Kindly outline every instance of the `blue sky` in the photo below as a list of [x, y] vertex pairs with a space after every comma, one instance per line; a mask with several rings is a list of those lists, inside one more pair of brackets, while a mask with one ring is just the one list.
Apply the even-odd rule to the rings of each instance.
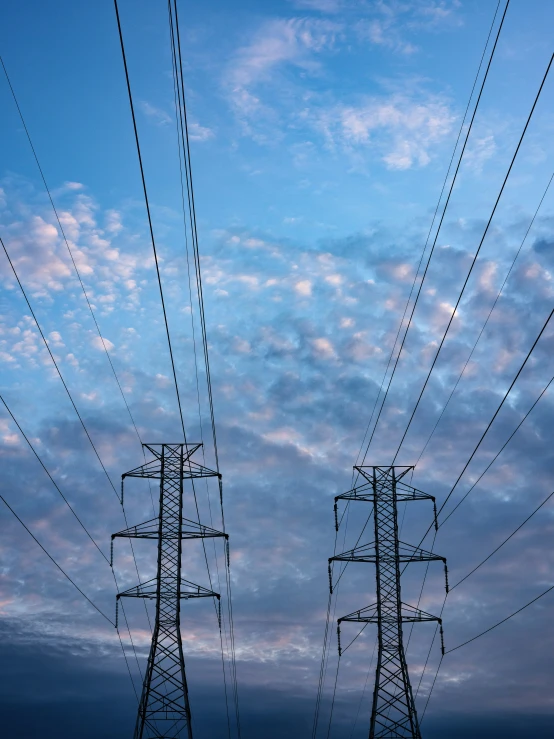
[[[179, 5], [205, 301], [232, 566], [243, 737], [309, 735], [314, 706], [327, 600], [327, 564], [334, 542], [332, 499], [346, 490], [424, 244], [497, 3], [449, 0], [212, 2]], [[62, 222], [140, 434], [145, 441], [176, 440], [179, 427], [112, 4], [23, 1], [3, 10], [0, 49]], [[3, 658], [15, 665], [9, 679], [0, 678], [2, 710], [15, 735], [68, 736], [80, 716], [90, 734], [112, 737], [132, 730], [136, 703], [114, 631], [68, 585], [7, 510], [2, 509], [0, 604]], [[553, 5], [545, 0], [512, 1], [402, 360], [366, 462], [390, 462], [485, 227], [552, 51]], [[113, 480], [141, 462], [141, 452], [84, 299], [4, 77], [0, 83], [3, 124], [0, 140], [0, 233], [86, 424]], [[554, 192], [548, 192], [462, 380], [414, 475], [414, 484], [444, 500], [547, 316], [553, 303]], [[120, 9], [189, 438], [199, 436], [191, 313], [184, 246], [166, 4], [121, 0]], [[511, 622], [445, 659], [425, 717], [425, 736], [547, 735], [552, 715], [552, 598], [547, 596]], [[123, 528], [119, 507], [59, 381], [7, 263], [3, 257], [0, 338], [3, 396], [71, 504], [107, 552], [111, 533]], [[474, 345], [554, 170], [553, 120], [554, 80], [548, 78], [459, 310], [398, 461], [414, 465]], [[474, 567], [546, 497], [552, 486], [551, 398], [547, 392], [490, 470], [437, 537], [436, 550], [448, 557], [454, 583]], [[75, 521], [5, 412], [0, 417], [2, 494], [81, 587], [111, 616], [115, 587], [108, 568]], [[447, 649], [482, 631], [552, 584], [552, 508], [547, 504], [501, 551], [449, 597], [444, 615]], [[186, 607], [183, 626], [197, 734], [204, 737], [224, 730], [224, 711], [216, 629], [206, 605]], [[451, 501], [453, 506], [482, 472], [552, 377], [550, 327]], [[362, 694], [375, 635], [367, 630], [342, 660], [331, 737], [362, 737], [367, 731], [371, 687]], [[359, 566], [346, 573], [337, 602], [337, 617], [372, 602], [373, 570]], [[433, 627], [421, 624], [410, 641], [408, 661], [416, 685], [428, 652]], [[431, 512], [418, 505], [407, 513], [403, 538], [417, 544]], [[131, 523], [150, 517], [148, 491], [138, 485], [127, 496]], [[437, 613], [443, 601], [440, 567], [427, 580], [421, 607]], [[128, 607], [135, 641], [144, 659], [150, 636], [139, 608]], [[123, 588], [137, 581], [127, 548], [117, 549], [117, 572]], [[206, 585], [200, 552], [192, 547], [186, 561], [187, 578]], [[414, 566], [405, 578], [405, 601], [416, 601], [424, 574]], [[435, 644], [417, 703], [422, 711], [440, 655]], [[353, 510], [344, 543], [353, 546], [365, 518]], [[150, 577], [155, 555], [147, 546], [137, 549], [139, 569]], [[208, 427], [204, 374], [200, 372], [201, 418]], [[328, 678], [322, 715], [328, 716], [332, 677]], [[22, 701], [34, 709], [21, 716]]]

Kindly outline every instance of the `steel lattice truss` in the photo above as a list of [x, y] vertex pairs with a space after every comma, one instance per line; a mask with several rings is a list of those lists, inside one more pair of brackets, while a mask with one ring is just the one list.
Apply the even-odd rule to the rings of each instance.
[[124, 474], [121, 478], [132, 477], [160, 479], [159, 514], [157, 518], [119, 532], [112, 536], [112, 540], [117, 537], [157, 539], [158, 545], [157, 574], [155, 578], [118, 594], [117, 598], [130, 597], [151, 599], [155, 601], [155, 623], [134, 735], [135, 739], [192, 739], [191, 717], [180, 626], [180, 603], [182, 599], [210, 597], [220, 598], [219, 594], [183, 579], [181, 573], [182, 540], [212, 537], [227, 537], [227, 535], [183, 517], [184, 480], [206, 477], [218, 477], [218, 473], [193, 462], [191, 457], [201, 444], [158, 444], [144, 446], [155, 456], [152, 461]]
[[434, 500], [434, 498], [400, 481], [413, 467], [369, 467], [354, 467], [363, 478], [361, 486], [335, 498], [335, 513], [338, 500], [372, 502], [373, 506], [375, 540], [333, 557], [328, 561], [369, 562], [376, 564], [376, 603], [338, 619], [339, 642], [341, 622], [376, 623], [378, 627], [378, 658], [376, 670], [369, 739], [421, 739], [420, 730], [404, 651], [402, 624], [407, 622], [438, 621], [442, 632], [441, 619], [401, 602], [401, 563], [442, 560], [447, 574], [445, 558], [399, 541], [398, 532], [397, 505], [399, 501]]

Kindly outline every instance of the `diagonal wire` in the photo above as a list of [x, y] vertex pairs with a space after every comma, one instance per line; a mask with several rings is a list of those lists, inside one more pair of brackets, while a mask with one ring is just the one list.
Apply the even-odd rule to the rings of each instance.
[[81, 589], [50, 554], [5, 499], [1, 494], [0, 499], [34, 540], [46, 555], [60, 571], [64, 576], [98, 613], [113, 626], [115, 626], [115, 624]]
[[532, 405], [503, 445], [474, 483], [448, 514], [442, 521], [439, 526], [439, 528], [446, 523], [446, 522], [463, 502], [477, 485], [506, 447], [543, 396], [554, 381], [554, 377], [552, 377]]
[[473, 459], [485, 437], [493, 424], [510, 393], [526, 365], [532, 353], [547, 327], [554, 313], [554, 309], [552, 309], [539, 332], [520, 367], [492, 417], [474, 449], [440, 508], [437, 515], [441, 513], [449, 499], [453, 493], [465, 472]]
[[1, 237], [0, 242], [7, 258], [14, 275], [25, 300], [30, 311], [33, 319], [56, 370], [69, 398], [84, 431], [90, 443], [114, 493], [119, 501], [119, 496], [113, 483], [91, 437], [66, 383], [64, 379], [36, 316], [11, 259], [8, 251]]
[[166, 309], [154, 232], [144, 170], [134, 106], [127, 63], [120, 19], [117, 0], [114, 0], [115, 10], [127, 89], [135, 139], [143, 191], [154, 258], [157, 278], [168, 346], [175, 389], [183, 435], [186, 437], [181, 401], [172, 346]]
[[373, 664], [375, 654], [378, 641], [376, 637], [374, 644], [372, 655], [366, 676], [363, 690], [360, 699], [350, 735], [350, 739], [353, 739], [354, 733], [359, 716], [369, 678]]
[[[95, 314], [78, 268], [71, 248], [68, 241], [43, 170], [41, 165], [29, 131], [4, 62], [0, 54], [0, 63], [2, 67], [23, 127], [52, 208], [61, 233], [66, 246], [88, 307], [115, 380], [124, 403], [131, 422], [144, 454], [141, 438], [135, 421], [126, 398], [104, 338], [102, 334]], [[150, 495], [152, 499], [152, 505], [154, 509], [151, 487], [150, 489]]]
[[412, 411], [410, 418], [402, 436], [397, 450], [393, 459], [393, 465], [399, 453], [405, 439], [439, 356], [461, 301], [470, 278], [499, 203], [510, 175], [521, 146], [550, 70], [554, 57], [554, 53], [551, 57], [537, 93], [532, 107], [519, 140], [496, 200], [477, 249], [475, 253], [469, 270], [437, 350], [416, 403]]
[[499, 621], [489, 628], [468, 640], [446, 651], [445, 654], [449, 654], [457, 650], [478, 639], [514, 617], [549, 593], [554, 589], [554, 585], [552, 585], [530, 601], [506, 617]]
[[554, 496], [554, 490], [542, 501], [524, 521], [501, 542], [491, 553], [468, 573], [452, 586], [450, 587], [450, 591], [457, 587], [472, 575], [501, 549], [515, 534], [519, 532], [524, 525]]
[[444, 406], [415, 464], [417, 466], [428, 446], [461, 380], [485, 329], [498, 302], [523, 247], [531, 230], [540, 209], [554, 178], [554, 172], [550, 178], [524, 236], [507, 273], [484, 323], [468, 357]]
[[[174, 12], [170, 0], [168, 0], [168, 8], [173, 69], [174, 90], [176, 117], [182, 204], [189, 293], [191, 302], [191, 321], [192, 325], [196, 383], [196, 389], [201, 439], [203, 443], [203, 432], [200, 399], [195, 327], [193, 304], [186, 219], [185, 212], [185, 200], [183, 176], [183, 160], [185, 164], [185, 172], [187, 176], [187, 194], [192, 186], [192, 182], [188, 175], [185, 156], [186, 146], [185, 136], [186, 124], [183, 113], [184, 105], [184, 90], [182, 76], [179, 80], [178, 68], [177, 47], [175, 41], [175, 32], [178, 32], [177, 17], [173, 18]], [[234, 664], [235, 657], [232, 630], [232, 613], [229, 601], [230, 579], [227, 575], [226, 568], [227, 604], [229, 618], [232, 648], [231, 677], [233, 681], [233, 691], [237, 724], [237, 730], [240, 738], [240, 721], [238, 705], [238, 693], [236, 681], [236, 668]], [[220, 633], [222, 665], [228, 737], [231, 733], [229, 716], [227, 678], [223, 650], [223, 636], [221, 624], [218, 619]], [[219, 589], [221, 590], [220, 573], [214, 540], [214, 558]], [[213, 526], [211, 502], [208, 483], [206, 479], [206, 484], [210, 521]], [[227, 633], [225, 629], [225, 640], [229, 654], [229, 645], [227, 639]], [[204, 553], [209, 573], [207, 554], [204, 546]], [[205, 452], [202, 444], [202, 453], [205, 464]], [[190, 193], [188, 196], [190, 209]], [[179, 67], [181, 61], [179, 55]], [[175, 15], [177, 10], [175, 5]]]
[[30, 440], [23, 430], [21, 426], [1, 394], [0, 399], [10, 416], [34, 455], [56, 489], [79, 524], [106, 562], [109, 564], [109, 560], [84, 524], [79, 517], [57, 484]]
[[[187, 118], [183, 69], [177, 2], [173, 0], [178, 58], [178, 66], [181, 96], [179, 109], [181, 125], [182, 149], [184, 162], [192, 240], [200, 320], [208, 394], [214, 451], [217, 472], [220, 472], [211, 378], [203, 297], [200, 259], [196, 218], [188, 126]], [[234, 687], [234, 697], [237, 728], [239, 739], [241, 734], [237, 679], [236, 672], [236, 657], [233, 616], [232, 593], [230, 570], [230, 559], [228, 555], [226, 568], [227, 602], [232, 660], [231, 665]], [[225, 533], [225, 522], [223, 505], [221, 477], [219, 481], [222, 524]], [[170, 16], [171, 23], [171, 2], [169, 2]], [[177, 72], [177, 65], [175, 60], [175, 68]]]
[[497, 33], [495, 40], [474, 109], [466, 134], [442, 213], [417, 293], [403, 337], [383, 399], [362, 461], [362, 465], [367, 455], [384, 407], [404, 346], [413, 318], [415, 311], [435, 248], [442, 225], [453, 191], [454, 187], [480, 102], [492, 62], [508, 8], [510, 0], [507, 0], [503, 15]]
[[[373, 407], [371, 415], [365, 431], [363, 439], [356, 457], [356, 466], [362, 452], [373, 418], [397, 344], [400, 334], [409, 306], [423, 260], [437, 216], [442, 198], [446, 187], [458, 145], [460, 140], [481, 69], [500, 5], [501, 0], [498, 1], [472, 87], [461, 124], [459, 129], [448, 167], [442, 186], [429, 230], [425, 242], [410, 291], [387, 364]], [[367, 454], [367, 450], [364, 456], [364, 461]], [[351, 485], [354, 486], [354, 477]]]
[[[30, 302], [6, 247], [4, 242], [0, 236], [0, 242], [27, 305], [45, 346], [48, 352], [69, 399], [74, 409], [84, 431], [106, 476], [107, 479], [122, 508], [122, 512], [127, 528], [128, 524], [126, 513], [113, 482], [102, 460], [78, 409], [71, 393], [58, 365]], [[136, 558], [134, 553], [134, 549], [131, 542], [131, 548], [136, 571], [140, 579]], [[150, 624], [150, 618], [145, 604], [146, 612]]]

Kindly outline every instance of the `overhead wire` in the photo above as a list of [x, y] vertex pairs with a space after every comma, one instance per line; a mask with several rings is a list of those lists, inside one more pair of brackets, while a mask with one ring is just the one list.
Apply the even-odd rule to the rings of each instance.
[[[0, 394], [0, 399], [15, 424], [34, 455], [51, 482], [79, 524], [111, 569], [116, 586], [116, 590], [119, 591], [117, 580], [112, 564], [75, 511], [48, 469], [29, 438], [23, 429], [4, 398]], [[126, 615], [122, 604], [121, 604], [125, 622], [129, 637], [140, 674], [140, 667]], [[120, 641], [127, 666], [130, 671], [126, 653], [123, 646], [119, 629], [116, 623], [118, 635]], [[133, 689], [136, 692], [134, 681], [130, 673]]]
[[[466, 575], [449, 588], [449, 593], [472, 575], [479, 569], [515, 535], [553, 496], [554, 492], [548, 495], [521, 524], [520, 524], [486, 557]], [[457, 505], [440, 524], [439, 528], [444, 525], [460, 504], [469, 494], [482, 478], [510, 441], [542, 397], [548, 388], [554, 381], [554, 376], [548, 383], [507, 440], [499, 451], [491, 461], [487, 467]], [[438, 624], [421, 674], [416, 695], [416, 699], [426, 670], [430, 655], [438, 630]], [[446, 595], [444, 599], [439, 618], [441, 617], [445, 606], [448, 595]]]
[[[123, 517], [128, 528], [128, 524], [125, 509], [113, 482], [102, 460], [75, 402], [43, 331], [34, 311], [5, 244], [0, 236], [0, 242], [13, 273], [33, 319], [35, 325], [40, 334], [44, 345], [54, 365], [58, 376], [73, 407], [81, 425], [109, 483], [121, 506]], [[130, 541], [137, 575], [140, 580], [134, 549]], [[149, 624], [150, 619], [145, 602], [145, 608]]]
[[60, 379], [63, 385], [85, 433], [92, 447], [106, 477], [114, 493], [119, 501], [119, 496], [115, 487], [93, 441], [81, 415], [76, 405], [72, 395], [61, 372], [47, 340], [37, 319], [34, 311], [7, 249], [4, 242], [0, 236], [0, 243], [8, 260], [10, 266], [30, 312], [34, 322], [39, 332], [45, 347], [48, 352]]
[[199, 310], [207, 385], [216, 469], [219, 474], [219, 459], [215, 419], [211, 378], [204, 304], [198, 236], [195, 201], [194, 195], [187, 114], [184, 90], [185, 90], [179, 25], [177, 2], [173, 0], [179, 69], [179, 75], [182, 93], [182, 105], [184, 141], [183, 151], [187, 153], [184, 158], [190, 218], [192, 243], [198, 295]]
[[364, 697], [372, 667], [378, 641], [376, 638], [373, 650], [364, 685], [360, 699], [355, 717], [353, 723], [352, 730], [350, 735], [350, 739], [353, 739], [354, 733], [356, 727]]
[[420, 403], [449, 331], [465, 291], [494, 216], [522, 144], [529, 125], [554, 60], [554, 53], [548, 64], [523, 130], [498, 194], [477, 249], [474, 254], [471, 264], [445, 330], [442, 337], [419, 395], [411, 414], [393, 459], [394, 464], [402, 446]]
[[113, 626], [115, 627], [115, 622], [110, 619], [75, 582], [65, 571], [32, 532], [20, 517], [8, 503], [2, 495], [0, 495], [0, 499], [28, 533], [52, 562], [60, 571], [64, 576], [73, 586], [87, 601], [101, 616]]
[[439, 528], [446, 523], [446, 522], [466, 499], [468, 496], [477, 485], [496, 460], [504, 450], [527, 418], [554, 381], [554, 375], [548, 382], [511, 434], [483, 471], [464, 495], [456, 504], [445, 517], [439, 525]]
[[150, 236], [153, 252], [158, 285], [168, 347], [181, 425], [184, 437], [186, 437], [185, 427], [175, 363], [163, 290], [158, 256], [154, 232], [149, 199], [147, 188], [134, 106], [123, 36], [117, 0], [114, 0], [118, 31], [130, 109], [131, 114], [142, 185]]
[[[186, 158], [185, 123], [183, 112], [184, 100], [184, 88], [180, 82], [178, 68], [177, 50], [175, 32], [178, 28], [174, 15], [178, 10], [172, 8], [171, 0], [168, 0], [168, 8], [174, 89], [174, 96], [176, 120], [179, 168], [186, 260], [191, 319], [198, 415], [203, 461], [205, 466], [205, 453], [199, 382], [198, 363], [196, 347], [196, 336], [189, 254], [188, 231], [186, 218], [185, 197], [185, 185], [183, 179], [184, 164]], [[231, 736], [230, 718], [229, 713], [227, 680], [223, 647], [222, 621], [218, 618], [221, 647], [221, 653], [228, 736]], [[240, 730], [238, 714], [238, 698], [236, 686], [236, 675], [231, 664], [231, 676], [234, 686], [234, 694], [235, 710], [237, 714], [237, 730], [240, 737]], [[214, 559], [219, 590], [221, 590], [220, 574], [215, 541], [213, 539]], [[212, 508], [208, 482], [206, 478], [206, 487], [210, 524], [213, 528]], [[192, 188], [192, 177], [188, 175], [188, 170], [184, 170], [187, 174], [187, 194]], [[230, 650], [227, 638], [227, 631], [223, 628], [228, 655]], [[190, 212], [190, 194], [188, 194], [189, 214], [192, 229], [192, 216]]]
[[[174, 382], [182, 429], [186, 441], [186, 434], [180, 394], [166, 308], [156, 247], [153, 226], [139, 138], [129, 74], [117, 0], [114, 0], [114, 4], [128, 94], [143, 190], [158, 282]], [[210, 403], [217, 471], [219, 472], [216, 437], [211, 388], [211, 381], [209, 377], [209, 361], [207, 355], [207, 339], [205, 345], [205, 361], [207, 369]], [[185, 160], [185, 169], [188, 183], [191, 175], [190, 162], [188, 156]], [[201, 301], [200, 306], [200, 313], [203, 336], [205, 336], [205, 326], [203, 306]], [[199, 259], [196, 270], [200, 296], [202, 295]], [[192, 191], [188, 190], [191, 199], [194, 227], [196, 231], [194, 204]], [[230, 583], [229, 564], [227, 561], [227, 586], [230, 593]], [[204, 552], [211, 586], [211, 574], [204, 545]], [[233, 655], [235, 653], [233, 629], [231, 625], [231, 639]], [[193, 489], [196, 508], [199, 515], [198, 503], [193, 482]], [[228, 607], [232, 624], [232, 605], [228, 597]], [[188, 151], [188, 134], [185, 116], [185, 127], [187, 151]], [[233, 658], [233, 672], [236, 685], [236, 670], [235, 661]], [[177, 29], [177, 36], [180, 60], [180, 43]], [[236, 700], [238, 717], [238, 697]], [[240, 726], [238, 722], [238, 731], [240, 737]], [[178, 20], [176, 15], [175, 21], [176, 27]], [[183, 104], [183, 114], [186, 115]], [[180, 61], [181, 71], [182, 77], [182, 65]], [[194, 244], [197, 238], [193, 237]]]
[[449, 654], [455, 651], [480, 638], [517, 615], [530, 606], [549, 593], [554, 589], [554, 584], [545, 590], [526, 604], [510, 614], [487, 629], [462, 643], [446, 651], [445, 654]]
[[61, 490], [49, 471], [30, 440], [23, 430], [20, 424], [14, 415], [3, 396], [0, 393], [0, 399], [16, 426], [39, 463], [62, 498], [76, 520], [105, 561], [109, 563], [109, 559], [98, 544], [90, 532], [75, 511]]
[[[332, 620], [334, 624], [338, 597], [337, 598], [340, 585], [338, 582], [332, 587], [332, 571], [331, 571], [329, 587], [329, 593], [324, 633], [324, 637], [318, 684], [318, 689], [316, 695], [316, 702], [312, 727], [312, 739], [316, 739], [323, 692], [329, 663], [330, 647], [330, 634], [329, 627]], [[348, 504], [343, 512], [343, 517], [346, 513], [346, 519], [343, 537], [343, 550], [345, 546], [350, 509]], [[339, 527], [335, 525], [335, 532], [333, 552], [333, 556], [335, 556], [337, 549]], [[332, 618], [331, 616], [331, 609], [334, 602]]]
[[[55, 204], [36, 150], [34, 145], [13, 86], [1, 54], [0, 61], [12, 96], [41, 178], [56, 219], [59, 228], [81, 288], [100, 340], [128, 414], [144, 455], [144, 450], [141, 437], [136, 423], [131, 411], [104, 338], [76, 262]], [[152, 494], [150, 489], [151, 499]], [[154, 504], [152, 499], [153, 509]]]
[[[380, 395], [393, 357], [409, 306], [410, 302], [433, 229], [454, 159], [466, 120], [482, 66], [499, 9], [501, 0], [498, 1], [473, 83], [451, 156], [434, 212], [417, 268], [398, 328], [393, 346], [379, 388], [360, 448], [356, 457], [357, 464], [370, 428]], [[354, 478], [351, 485], [354, 486]]]
[[[177, 46], [182, 97], [182, 125], [181, 130], [184, 134], [183, 153], [187, 151], [184, 157], [191, 229], [201, 330], [208, 395], [214, 452], [217, 472], [220, 472], [212, 386], [204, 305], [200, 257], [192, 171], [185, 91], [177, 1], [173, 0]], [[227, 540], [226, 576], [227, 594], [227, 601], [231, 647], [234, 688], [235, 708], [238, 734], [241, 735], [238, 695], [238, 685], [236, 669], [236, 650], [235, 643], [231, 577], [230, 572], [230, 563], [229, 544]], [[221, 476], [219, 478], [220, 505], [223, 529], [225, 534], [225, 522]]]
[[523, 527], [554, 495], [554, 490], [541, 502], [525, 520], [502, 541], [495, 549], [468, 573], [453, 585], [450, 588], [450, 592], [476, 572], [479, 569], [499, 551], [514, 535], [520, 531]]
[[438, 238], [450, 201], [470, 135], [494, 56], [509, 5], [511, 0], [507, 0], [495, 39], [473, 112], [464, 140], [442, 213], [416, 295], [402, 340], [384, 396], [363, 458], [362, 465], [365, 460], [374, 436], [397, 368], [421, 293], [423, 286], [437, 242]]
[[540, 209], [547, 194], [554, 178], [554, 172], [548, 182], [523, 238], [500, 288], [477, 338], [449, 396], [417, 460], [414, 466], [417, 467], [431, 440], [436, 431], [469, 363], [490, 319], [493, 312], [501, 296], [512, 271], [533, 226]]
[[[516, 375], [509, 388], [503, 397], [501, 402], [492, 418], [480, 439], [468, 461], [464, 467], [464, 468], [460, 474], [454, 485], [451, 489], [445, 500], [442, 505], [439, 509], [437, 515], [439, 515], [448, 501], [454, 490], [471, 461], [475, 455], [477, 451], [497, 416], [513, 387], [530, 357], [532, 352], [537, 344], [548, 324], [554, 313], [554, 309], [553, 309], [543, 325], [539, 333], [527, 355], [524, 361], [520, 367]], [[553, 377], [552, 379], [544, 389], [541, 393], [539, 397], [535, 402], [531, 408], [522, 420], [516, 429], [502, 448], [503, 450], [507, 444], [511, 439], [532, 410], [535, 406], [540, 398], [546, 391], [548, 387], [554, 379]], [[424, 540], [430, 531], [432, 527], [430, 526], [427, 530], [424, 535], [419, 542], [418, 547], [422, 544]], [[522, 527], [520, 525], [517, 530], [512, 533], [506, 540], [506, 541]], [[445, 597], [443, 605], [443, 610], [447, 599], [448, 593]], [[439, 524], [439, 529], [446, 520], [445, 519]], [[524, 523], [532, 517], [536, 511], [524, 522]], [[437, 672], [438, 676], [438, 671], [442, 662], [442, 657]], [[550, 590], [547, 590], [542, 594], [545, 595]], [[487, 468], [487, 471], [492, 464], [492, 461]], [[495, 459], [499, 456], [500, 452], [499, 452], [494, 459]], [[436, 675], [433, 683], [433, 687], [436, 680]], [[495, 553], [494, 551], [487, 559]], [[428, 705], [429, 697], [426, 706]], [[479, 567], [475, 568], [476, 571]], [[463, 579], [467, 579], [468, 576]], [[503, 621], [497, 624], [503, 623]], [[482, 633], [488, 633], [487, 631]], [[502, 545], [505, 543], [504, 541]], [[442, 616], [442, 609], [441, 614]]]
[[525, 358], [505, 393], [501, 401], [467, 461], [464, 465], [455, 482], [438, 511], [438, 516], [441, 513], [476, 454], [487, 434], [494, 422], [531, 356], [531, 355], [547, 327], [554, 313], [554, 309], [552, 309], [540, 330]]

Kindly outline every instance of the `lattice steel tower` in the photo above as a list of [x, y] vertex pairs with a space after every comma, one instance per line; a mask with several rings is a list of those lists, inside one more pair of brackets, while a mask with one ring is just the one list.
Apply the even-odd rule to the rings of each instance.
[[225, 534], [183, 517], [183, 497], [185, 481], [208, 477], [221, 477], [217, 473], [192, 461], [191, 457], [201, 444], [147, 444], [143, 446], [155, 456], [153, 460], [124, 474], [122, 478], [122, 500], [124, 477], [160, 479], [159, 510], [158, 517], [114, 534], [112, 540], [117, 537], [158, 540], [157, 574], [155, 578], [118, 594], [116, 598], [125, 597], [145, 598], [155, 601], [155, 622], [134, 735], [135, 739], [192, 739], [191, 718], [180, 625], [180, 603], [182, 599], [213, 597], [220, 599], [219, 594], [183, 579], [181, 572], [182, 540], [221, 537], [228, 538]]
[[421, 738], [420, 730], [404, 651], [402, 624], [423, 621], [438, 621], [442, 637], [442, 620], [401, 601], [401, 564], [439, 560], [444, 563], [447, 592], [448, 586], [446, 559], [435, 554], [399, 541], [397, 509], [398, 502], [424, 500], [433, 500], [436, 524], [435, 498], [406, 484], [401, 480], [413, 467], [392, 467], [362, 466], [354, 468], [362, 478], [362, 484], [335, 498], [335, 520], [338, 531], [337, 500], [369, 502], [373, 504], [374, 541], [332, 557], [329, 561], [329, 569], [332, 561], [349, 562], [368, 562], [376, 564], [376, 592], [377, 602], [343, 617], [338, 620], [339, 655], [341, 653], [340, 638], [340, 626], [341, 622], [376, 623], [378, 627], [378, 652], [369, 737], [375, 739]]

